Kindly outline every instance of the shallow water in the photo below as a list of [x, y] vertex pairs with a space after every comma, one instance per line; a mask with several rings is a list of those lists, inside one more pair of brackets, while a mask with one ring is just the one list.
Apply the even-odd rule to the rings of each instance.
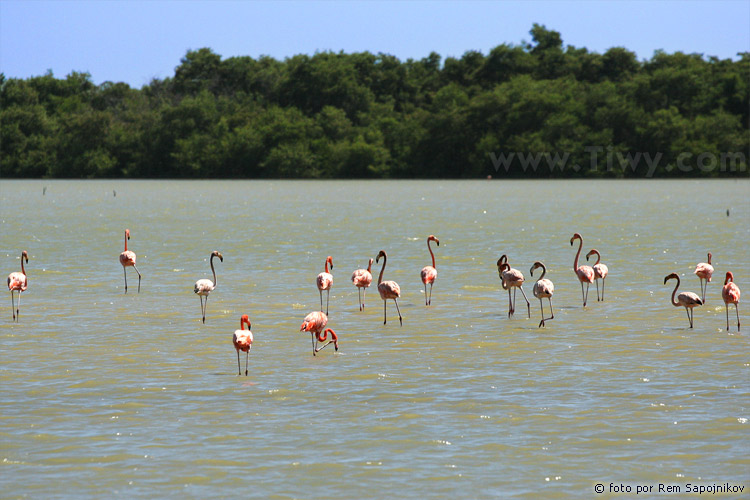
[[[159, 497], [354, 498], [579, 498], [593, 496], [596, 483], [634, 485], [739, 484], [750, 490], [750, 363], [748, 332], [728, 331], [720, 292], [724, 273], [731, 269], [740, 288], [750, 289], [750, 183], [746, 181], [250, 181], [4, 181], [0, 182], [0, 267], [7, 273], [20, 270], [20, 251], [29, 250], [29, 288], [22, 296], [19, 324], [12, 323], [9, 296], [0, 310], [0, 489], [7, 498]], [[334, 262], [329, 324], [340, 336], [340, 352], [327, 348], [313, 358], [309, 336], [298, 331], [303, 317], [320, 306], [315, 280], [329, 254]], [[385, 277], [401, 284], [402, 328], [391, 301], [385, 327], [382, 303], [373, 284], [367, 292], [365, 312], [358, 311], [357, 292], [348, 277], [382, 249], [389, 253]], [[568, 243], [574, 231], [583, 234], [584, 251], [598, 247], [610, 269], [604, 302], [597, 302], [593, 285], [585, 310], [572, 266], [576, 248]], [[683, 276], [682, 290], [700, 291], [693, 269], [711, 250], [716, 273], [691, 331], [684, 310], [669, 305], [673, 284], [662, 281], [672, 271]], [[519, 293], [515, 317], [507, 318], [507, 293], [501, 291], [495, 261], [503, 252], [526, 277], [532, 319]], [[532, 296], [529, 268], [536, 259], [544, 261], [555, 284], [554, 319], [539, 329], [539, 301]], [[237, 376], [237, 358], [230, 340], [242, 314], [250, 315], [255, 341], [250, 356], [250, 376]], [[221, 250], [225, 261], [216, 263], [218, 286], [209, 298], [205, 326], [192, 288], [195, 280], [211, 276], [208, 260], [211, 250]], [[425, 242], [430, 233], [441, 239], [435, 250], [438, 273], [430, 308], [426, 308], [419, 270], [430, 262]], [[127, 227], [143, 278], [139, 294], [135, 272], [129, 269], [127, 295], [118, 258]], [[741, 303], [740, 319], [750, 325]]]

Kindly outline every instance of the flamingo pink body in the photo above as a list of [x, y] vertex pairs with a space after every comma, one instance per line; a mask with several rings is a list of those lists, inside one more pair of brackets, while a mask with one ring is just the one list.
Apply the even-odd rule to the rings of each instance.
[[740, 300], [741, 292], [738, 286], [733, 281], [733, 276], [732, 272], [727, 272], [726, 275], [724, 285], [722, 291], [722, 298], [725, 304], [727, 319], [727, 332], [729, 329], [729, 317], [728, 308], [729, 304], [734, 304], [736, 309], [738, 332], [740, 329], [740, 322], [738, 310], [738, 304]]
[[379, 275], [378, 284], [378, 291], [382, 300], [384, 301], [384, 325], [387, 321], [386, 304], [388, 299], [393, 299], [399, 315], [400, 324], [402, 325], [402, 318], [397, 300], [400, 296], [400, 286], [394, 281], [383, 281], [383, 276], [387, 261], [387, 255], [385, 251], [381, 249], [375, 261], [377, 264], [380, 258], [383, 257], [383, 264]]
[[712, 255], [709, 251], [707, 257], [708, 262], [702, 262], [697, 265], [694, 272], [699, 278], [701, 283], [701, 296], [704, 303], [705, 303], [705, 297], [707, 285], [708, 282], [711, 282], [714, 269], [711, 263]]
[[[248, 356], [254, 340], [253, 335], [250, 329], [251, 325], [248, 315], [242, 315], [240, 320], [241, 328], [235, 331], [233, 335], [233, 344], [237, 352], [238, 360], [238, 375], [241, 375], [239, 353], [241, 351], [246, 353], [246, 367], [245, 374], [247, 377], [248, 371], [247, 365], [248, 361]], [[247, 324], [247, 330], [243, 329]]]
[[[537, 261], [532, 266], [530, 270], [531, 277], [533, 275], [533, 271], [538, 268], [542, 268], [542, 274], [538, 280], [535, 283], [533, 287], [533, 295], [540, 300], [542, 319], [539, 324], [539, 327], [545, 326], [546, 319], [554, 319], [554, 315], [551, 304], [551, 298], [554, 293], [554, 285], [552, 281], [545, 278], [546, 272], [546, 268], [543, 263]], [[547, 298], [549, 302], [552, 316], [549, 318], [544, 318], [542, 298]]]
[[366, 288], [368, 288], [372, 282], [373, 278], [371, 272], [371, 267], [374, 259], [369, 259], [368, 268], [366, 269], [358, 269], [353, 272], [351, 278], [352, 283], [358, 288], [358, 292], [360, 295], [359, 304], [361, 312], [364, 308], [365, 304], [362, 296], [363, 288], [366, 295]]
[[[530, 304], [521, 285], [526, 281], [523, 275], [519, 270], [510, 267], [510, 266], [507, 262], [507, 258], [504, 254], [498, 261], [500, 274], [503, 288], [508, 290], [509, 298], [509, 311], [508, 316], [512, 317], [515, 311], [515, 297], [516, 289], [520, 289], [527, 303], [527, 309], [529, 319], [530, 317]], [[511, 302], [511, 289], [513, 289], [513, 299]]]
[[[7, 284], [8, 288], [11, 293], [12, 303], [12, 312], [14, 321], [18, 321], [20, 313], [20, 301], [21, 293], [27, 289], [28, 285], [28, 279], [25, 272], [24, 261], [28, 264], [28, 254], [26, 250], [23, 250], [21, 256], [21, 272], [14, 272], [10, 273], [7, 279]], [[14, 298], [14, 292], [18, 291], [18, 306], [15, 305]]]
[[671, 299], [672, 304], [676, 307], [680, 306], [685, 307], [689, 320], [690, 328], [693, 328], [693, 317], [692, 313], [694, 308], [703, 304], [703, 302], [699, 296], [692, 292], [680, 292], [675, 301], [675, 296], [680, 284], [680, 278], [675, 272], [665, 277], [664, 284], [666, 284], [669, 279], [676, 279], [677, 283], [673, 291]]
[[[582, 238], [579, 233], [575, 233], [570, 241], [572, 247], [574, 240], [579, 239], [579, 247], [574, 260], [573, 268], [579, 281], [581, 284], [582, 292], [583, 306], [585, 307], [587, 302], [588, 286], [595, 281], [595, 274], [593, 268], [587, 265], [578, 266], [580, 254], [582, 249]], [[584, 283], [588, 284], [587, 285], [585, 293], [584, 292]]]
[[[596, 255], [597, 257], [596, 263], [592, 267], [594, 273], [594, 277], [597, 289], [597, 301], [604, 300], [604, 281], [608, 274], [608, 268], [605, 264], [601, 263], [601, 257], [599, 251], [595, 249], [593, 249], [588, 252], [586, 256], [587, 260], [592, 255]], [[599, 295], [599, 289], [598, 280], [602, 279], [602, 288], [601, 299]]]
[[[428, 250], [431, 256], [432, 261], [432, 265], [423, 267], [420, 273], [421, 280], [425, 287], [425, 304], [429, 306], [431, 303], [431, 297], [432, 287], [437, 276], [435, 257], [430, 245], [430, 241], [435, 241], [438, 247], [439, 245], [439, 240], [434, 235], [430, 235], [427, 239]], [[428, 299], [427, 290], [427, 284], [430, 284], [430, 294]]]
[[327, 291], [327, 299], [326, 314], [328, 314], [328, 301], [330, 297], [330, 291], [333, 281], [333, 276], [329, 272], [329, 264], [333, 270], [332, 256], [327, 256], [324, 266], [324, 272], [317, 275], [316, 280], [316, 285], [319, 290], [320, 295], [321, 309], [322, 312], [322, 293], [324, 290]]
[[321, 311], [314, 311], [305, 316], [300, 328], [300, 331], [310, 332], [312, 337], [313, 347], [313, 356], [318, 351], [316, 341], [320, 339], [322, 333], [328, 322], [328, 318], [326, 314]]
[[136, 254], [132, 251], [128, 250], [128, 241], [130, 238], [130, 233], [129, 229], [125, 229], [125, 235], [124, 250], [119, 256], [119, 261], [123, 267], [125, 282], [125, 291], [127, 294], [127, 276], [126, 267], [133, 267], [137, 274], [139, 278], [139, 282], [138, 291], [140, 290], [141, 275], [136, 266]]

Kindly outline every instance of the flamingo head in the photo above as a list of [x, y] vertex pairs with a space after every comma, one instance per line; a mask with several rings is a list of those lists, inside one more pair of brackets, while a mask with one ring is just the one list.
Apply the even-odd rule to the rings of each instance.
[[571, 246], [572, 246], [575, 239], [583, 240], [580, 234], [575, 232], [570, 241]]
[[595, 249], [591, 249], [586, 255], [586, 259], [589, 260], [589, 258], [591, 255], [595, 255], [600, 256], [599, 252]]
[[712, 256], [711, 252], [708, 252], [707, 257], [707, 263], [710, 264], [711, 264], [711, 260]]
[[499, 268], [502, 264], [507, 262], [507, 256], [508, 255], [504, 254], [498, 259], [497, 264], [497, 265]]
[[22, 254], [21, 258], [23, 262], [24, 259], [27, 264], [28, 262], [28, 254], [26, 250], [24, 250], [23, 249]]
[[729, 282], [733, 282], [733, 273], [729, 271], [726, 274], [724, 285], [725, 285]]
[[379, 263], [379, 259], [382, 258], [380, 257], [387, 258], [387, 255], [385, 251], [383, 250], [381, 250], [378, 254], [375, 260], [375, 263]]
[[241, 329], [244, 329], [244, 325], [247, 324], [249, 331], [251, 328], [251, 323], [247, 314], [243, 315], [242, 315], [240, 320], [241, 326], [240, 330]]
[[373, 263], [373, 259], [371, 257], [369, 260], [367, 271], [370, 272], [371, 272], [371, 268]]
[[219, 258], [222, 263], [223, 261], [223, 255], [218, 251], [213, 251], [210, 258], [217, 257]]
[[428, 242], [431, 241], [435, 241], [438, 247], [440, 245], [439, 241], [434, 235], [430, 235], [428, 238]]
[[326, 259], [325, 264], [325, 271], [328, 272], [328, 267], [330, 264], [330, 268], [332, 271], [333, 267], [332, 256], [328, 256]]
[[542, 268], [544, 273], [545, 269], [546, 271], [544, 264], [538, 261], [536, 261], [532, 266], [530, 269], [530, 275], [533, 276], [533, 271], [538, 268]]
[[129, 229], [126, 229], [125, 231], [125, 235], [126, 239], [130, 240], [130, 233]]
[[672, 273], [670, 274], [664, 278], [664, 284], [666, 284], [668, 280], [672, 279], [676, 279], [679, 280], [679, 276], [675, 273]]

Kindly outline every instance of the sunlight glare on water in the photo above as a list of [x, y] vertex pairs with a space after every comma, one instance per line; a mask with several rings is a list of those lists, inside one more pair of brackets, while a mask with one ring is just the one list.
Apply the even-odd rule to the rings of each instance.
[[[749, 483], [750, 363], [747, 332], [728, 331], [720, 292], [725, 272], [731, 269], [739, 286], [750, 291], [750, 183], [743, 181], [1, 181], [0, 186], [0, 266], [6, 274], [20, 269], [20, 251], [29, 251], [29, 288], [22, 296], [19, 324], [12, 323], [9, 299], [0, 310], [0, 492], [14, 498], [150, 497], [363, 498], [585, 498], [597, 483]], [[320, 306], [315, 280], [329, 254], [334, 262], [329, 326], [339, 334], [340, 350], [325, 349], [313, 358], [309, 336], [298, 331], [303, 317]], [[373, 264], [374, 284], [367, 290], [365, 310], [360, 313], [350, 275], [384, 248], [389, 256], [383, 278], [400, 283], [403, 327], [390, 300], [387, 326], [376, 287], [380, 264]], [[583, 235], [583, 254], [596, 247], [610, 270], [604, 302], [597, 302], [593, 284], [585, 310], [573, 268], [572, 233]], [[667, 273], [679, 273], [683, 290], [700, 291], [693, 270], [710, 250], [716, 270], [704, 306], [695, 310], [695, 329], [689, 329], [685, 310], [669, 305], [674, 282], [662, 283]], [[507, 293], [501, 290], [495, 262], [502, 253], [525, 275], [532, 319], [519, 292], [515, 316], [509, 319]], [[554, 319], [539, 329], [539, 301], [533, 297], [529, 267], [543, 260], [555, 285]], [[242, 314], [249, 314], [254, 335], [249, 377], [237, 376], [237, 356], [230, 340]], [[211, 278], [209, 255], [221, 250], [225, 261], [215, 261], [218, 288], [209, 296], [205, 326], [193, 288], [196, 279]], [[425, 240], [430, 233], [441, 239], [435, 250], [438, 274], [428, 309], [418, 271], [431, 262]], [[136, 274], [129, 268], [126, 295], [119, 258], [127, 227], [143, 280], [138, 294]]]

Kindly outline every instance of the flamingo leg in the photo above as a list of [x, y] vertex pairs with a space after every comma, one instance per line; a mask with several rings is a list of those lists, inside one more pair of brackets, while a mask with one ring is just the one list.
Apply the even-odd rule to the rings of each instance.
[[18, 301], [16, 307], [16, 321], [18, 322], [20, 319], [20, 304], [22, 292], [23, 291], [19, 290], [18, 299]]
[[14, 294], [13, 290], [11, 290], [10, 293], [11, 293], [12, 305], [12, 311], [13, 319], [15, 322], [16, 316], [15, 309]]
[[549, 298], [548, 299], [550, 307], [551, 317], [546, 319], [554, 319], [554, 314], [551, 303], [551, 297]]
[[586, 298], [584, 292], [584, 284], [582, 280], [581, 283], [582, 293], [583, 307], [587, 306], [586, 305]]
[[125, 283], [125, 293], [127, 293], [127, 277], [126, 268], [123, 264], [124, 279]]
[[138, 275], [139, 279], [138, 284], [138, 294], [140, 291], [141, 279], [141, 275], [136, 266], [134, 264], [133, 266], [135, 270]]
[[249, 353], [249, 349], [246, 353], [246, 367], [245, 374], [247, 377], [248, 373], [248, 369]]
[[525, 294], [524, 290], [523, 289], [521, 285], [520, 287], [519, 287], [525, 300], [527, 304], [528, 319], [529, 318], [530, 320], [530, 303], [528, 299]]
[[428, 283], [424, 282], [424, 287], [425, 305], [427, 306], [429, 305], [428, 300], [427, 288], [427, 284]]
[[736, 311], [737, 317], [738, 333], [740, 330], [740, 320], [738, 310], [738, 304], [735, 304]]
[[[334, 343], [334, 340], [329, 340], [329, 341], [320, 347], [315, 350], [317, 352], [321, 351], [323, 349], [327, 346], [332, 343]], [[336, 344], [335, 347], [335, 348], [337, 352], [338, 348]]]
[[319, 289], [320, 299], [320, 309], [321, 313], [323, 311], [322, 304], [322, 289]]
[[545, 326], [545, 322], [543, 310], [543, 305], [542, 298], [539, 298], [540, 302], [541, 314], [541, 320], [538, 327], [540, 327]]
[[326, 315], [330, 314], [329, 313], [329, 309], [330, 291], [330, 287], [327, 291], [327, 295], [326, 310]]
[[605, 279], [607, 278], [603, 278], [602, 281], [602, 290], [601, 301], [604, 301], [604, 297]]
[[598, 282], [600, 280], [596, 279], [595, 278], [595, 282], [597, 291], [597, 301], [600, 301], [599, 291]]
[[366, 288], [362, 289], [359, 290], [362, 290], [363, 297], [362, 298], [361, 309], [362, 311], [365, 307], [366, 289]]
[[360, 312], [361, 311], [363, 310], [362, 297], [362, 290], [359, 286], [358, 288], [359, 307]]
[[236, 349], [237, 353], [238, 371], [238, 376], [241, 375], [241, 367], [240, 362], [239, 349]]
[[686, 307], [686, 312], [689, 320], [690, 328], [693, 328], [693, 318], [692, 318], [690, 313], [690, 309]]
[[312, 344], [313, 356], [315, 356], [316, 350], [315, 334], [311, 332], [311, 340]]
[[512, 317], [513, 311], [513, 307], [511, 297], [511, 292], [510, 288], [508, 289], [509, 305], [508, 318]]
[[726, 319], [726, 330], [729, 331], [729, 324], [728, 307], [728, 303], [725, 303]]
[[430, 292], [429, 301], [428, 305], [431, 305], [431, 296], [433, 285], [433, 283], [430, 283]]
[[384, 325], [386, 324], [387, 320], [387, 303], [386, 299], [382, 299], [384, 300]]
[[398, 298], [394, 298], [394, 301], [396, 305], [397, 311], [398, 313], [401, 326], [403, 325], [402, 318], [398, 304], [397, 299]]

